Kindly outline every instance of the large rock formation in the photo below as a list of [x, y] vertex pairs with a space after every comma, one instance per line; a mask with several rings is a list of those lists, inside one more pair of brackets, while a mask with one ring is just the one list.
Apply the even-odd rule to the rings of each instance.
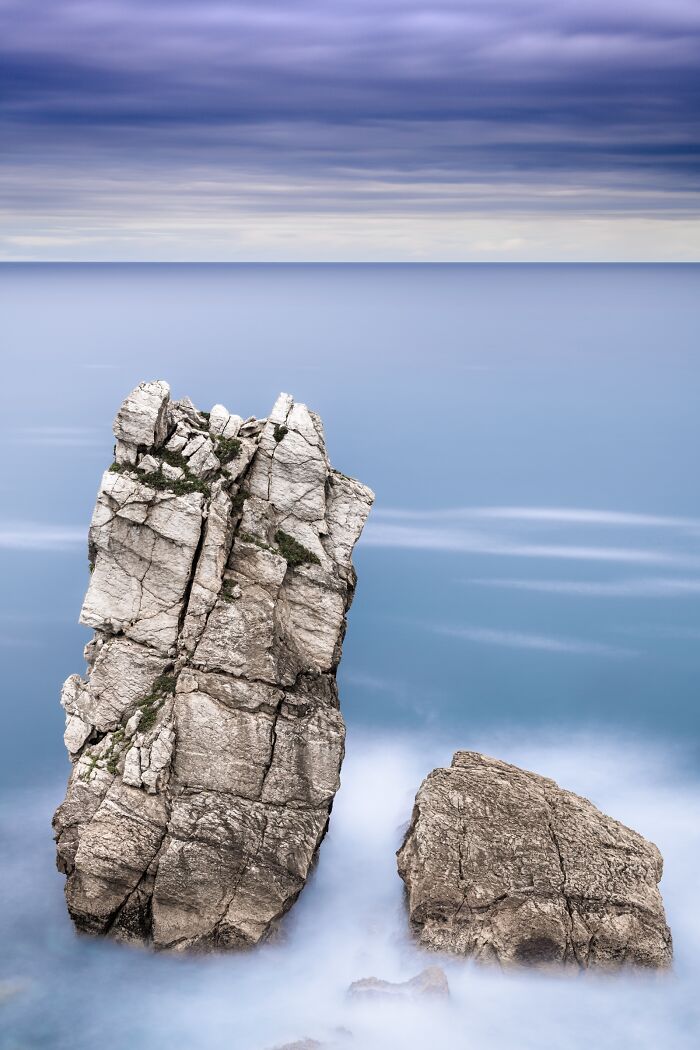
[[399, 872], [406, 885], [410, 923], [420, 943], [426, 948], [507, 964], [564, 964], [576, 967], [636, 965], [661, 968], [670, 964], [673, 949], [658, 885], [662, 872], [662, 857], [654, 844], [601, 812], [587, 800], [560, 788], [554, 781], [471, 751], [456, 752], [450, 769], [434, 769], [419, 788], [408, 833], [398, 854]]
[[320, 418], [283, 393], [266, 420], [242, 419], [219, 405], [200, 413], [188, 399], [172, 402], [166, 382], [142, 383], [124, 402], [115, 420], [115, 462], [103, 476], [89, 534], [90, 583], [80, 618], [96, 632], [86, 649], [88, 677], [70, 676], [61, 695], [66, 714], [65, 742], [73, 764], [66, 798], [54, 817], [59, 867], [67, 876], [66, 894], [69, 911], [79, 930], [151, 943], [162, 949], [242, 947], [262, 940], [299, 895], [325, 832], [343, 758], [344, 732], [335, 679], [348, 609], [357, 582], [350, 558], [374, 497], [368, 488], [330, 468]]

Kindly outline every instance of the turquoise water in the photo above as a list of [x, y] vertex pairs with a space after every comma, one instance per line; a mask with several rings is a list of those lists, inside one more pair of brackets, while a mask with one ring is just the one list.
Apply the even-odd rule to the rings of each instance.
[[[421, 776], [458, 747], [478, 747], [549, 773], [657, 840], [667, 858], [663, 889], [676, 939], [678, 976], [663, 986], [557, 992], [563, 1010], [529, 1046], [580, 1046], [570, 1031], [573, 1010], [581, 1039], [617, 1047], [634, 1033], [635, 1046], [692, 1046], [699, 1031], [686, 994], [697, 977], [698, 926], [691, 883], [700, 857], [697, 831], [700, 639], [700, 488], [698, 484], [700, 268], [691, 266], [145, 266], [0, 266], [0, 323], [4, 348], [0, 638], [5, 698], [0, 758], [0, 825], [4, 839], [0, 976], [26, 982], [9, 1006], [3, 1047], [117, 1045], [126, 1032], [135, 1046], [263, 1047], [343, 1017], [342, 983], [383, 967], [382, 976], [408, 975], [422, 965], [405, 941], [392, 850]], [[258, 953], [249, 965], [235, 959], [179, 964], [75, 939], [65, 917], [47, 823], [67, 770], [58, 697], [62, 678], [80, 669], [88, 632], [75, 623], [87, 580], [86, 533], [99, 475], [111, 458], [111, 420], [122, 397], [143, 378], [162, 378], [206, 409], [219, 400], [242, 415], [266, 415], [279, 390], [287, 390], [322, 414], [333, 464], [373, 486], [378, 500], [355, 558], [360, 580], [339, 675], [344, 713], [350, 729], [348, 766], [317, 877], [290, 918], [288, 948]], [[552, 1000], [550, 984], [493, 981], [464, 968], [453, 974], [456, 1008], [468, 1011], [477, 1032], [470, 1043], [455, 1038], [458, 1017], [425, 1021], [440, 1046], [513, 1046], [501, 1004], [522, 1020]], [[331, 924], [354, 897], [347, 875], [359, 855], [364, 896], [335, 943], [319, 943], [314, 916]], [[117, 1032], [97, 1024], [116, 988], [126, 1005]], [[385, 1022], [368, 1019], [364, 1045], [391, 1045]], [[94, 1006], [80, 1036], [69, 1021], [88, 993]], [[369, 782], [389, 798], [382, 818], [362, 787]], [[270, 1016], [269, 997], [285, 981], [285, 1009]], [[192, 997], [188, 1015], [179, 1015], [176, 1000], [186, 986]], [[267, 999], [250, 992], [252, 979], [267, 986]], [[191, 1026], [205, 1014], [211, 1019], [204, 1035]], [[314, 1015], [319, 996], [331, 1006]]]

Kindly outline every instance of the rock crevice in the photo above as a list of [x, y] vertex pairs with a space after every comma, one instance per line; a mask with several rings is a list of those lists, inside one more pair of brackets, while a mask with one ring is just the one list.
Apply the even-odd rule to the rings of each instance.
[[243, 419], [219, 405], [202, 414], [189, 400], [171, 401], [167, 382], [142, 383], [126, 399], [115, 418], [115, 462], [103, 475], [89, 534], [90, 583], [80, 617], [96, 634], [86, 648], [87, 678], [73, 675], [64, 684], [65, 742], [73, 765], [65, 799], [54, 817], [58, 865], [65, 874], [69, 913], [80, 930], [181, 950], [244, 947], [265, 939], [302, 890], [327, 825], [345, 746], [335, 675], [356, 578], [350, 558], [374, 497], [368, 488], [330, 468], [320, 419], [288, 395], [280, 395], [267, 420]]

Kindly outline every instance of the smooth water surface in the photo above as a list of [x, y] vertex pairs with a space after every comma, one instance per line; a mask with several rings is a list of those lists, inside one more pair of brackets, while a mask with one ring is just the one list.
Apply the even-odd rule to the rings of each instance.
[[[105, 266], [0, 266], [0, 336], [4, 350], [0, 643], [3, 652], [2, 821], [0, 977], [12, 982], [0, 1007], [0, 1047], [31, 1047], [262, 1047], [343, 1026], [362, 1034], [362, 1046], [425, 1045], [464, 1047], [694, 1046], [699, 1032], [689, 993], [699, 974], [700, 932], [692, 886], [700, 859], [697, 831], [700, 639], [700, 488], [698, 484], [700, 268], [691, 266]], [[111, 420], [121, 399], [140, 379], [167, 378], [175, 397], [189, 395], [203, 409], [219, 401], [243, 415], [264, 416], [283, 389], [323, 415], [332, 463], [374, 487], [378, 499], [355, 558], [359, 579], [339, 677], [343, 709], [350, 731], [345, 776], [317, 873], [286, 924], [287, 942], [241, 958], [176, 962], [75, 938], [64, 913], [60, 877], [53, 872], [49, 820], [67, 771], [58, 698], [62, 678], [83, 668], [82, 649], [90, 634], [75, 623], [88, 576], [85, 535], [100, 474], [111, 459]], [[420, 778], [459, 747], [478, 747], [557, 778], [656, 840], [667, 858], [663, 888], [676, 943], [676, 975], [663, 981], [563, 982], [485, 975], [463, 966], [452, 967], [453, 1003], [445, 1015], [349, 1017], [342, 989], [359, 976], [406, 977], [425, 964], [407, 941], [393, 854]]]

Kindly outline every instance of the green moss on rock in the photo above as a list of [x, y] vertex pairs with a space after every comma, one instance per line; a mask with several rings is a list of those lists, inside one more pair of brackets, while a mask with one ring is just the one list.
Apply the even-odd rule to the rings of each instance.
[[236, 458], [239, 454], [243, 445], [240, 440], [236, 438], [229, 438], [220, 436], [216, 438], [215, 452], [221, 463], [225, 464]]
[[275, 541], [278, 545], [280, 552], [290, 566], [295, 567], [305, 563], [316, 564], [320, 564], [320, 560], [316, 554], [306, 548], [293, 537], [281, 530], [278, 530], [275, 535]]

